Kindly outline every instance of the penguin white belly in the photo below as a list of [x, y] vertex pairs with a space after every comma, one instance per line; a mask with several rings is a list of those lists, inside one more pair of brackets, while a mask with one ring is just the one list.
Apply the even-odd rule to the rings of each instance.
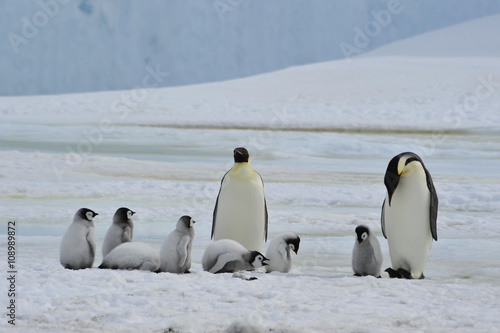
[[401, 177], [400, 182], [392, 197], [391, 206], [388, 203], [390, 199], [386, 198], [385, 205], [385, 231], [389, 245], [389, 249], [392, 265], [394, 269], [403, 268], [411, 272], [413, 278], [420, 278], [426, 263], [432, 242], [432, 237], [430, 227], [429, 215], [430, 195], [425, 178], [419, 177]]
[[263, 186], [262, 181], [259, 175], [249, 167], [240, 167], [235, 170], [231, 169], [225, 177], [222, 183], [217, 205], [216, 226], [214, 232], [214, 240], [229, 239], [235, 240], [250, 250], [261, 251], [265, 236], [265, 203]]

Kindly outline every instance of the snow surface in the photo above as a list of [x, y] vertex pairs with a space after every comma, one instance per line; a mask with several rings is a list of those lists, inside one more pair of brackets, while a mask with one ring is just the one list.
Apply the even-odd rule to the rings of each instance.
[[[218, 332], [222, 331], [267, 332], [383, 332], [401, 330], [412, 332], [455, 331], [464, 332], [495, 332], [500, 330], [500, 223], [500, 47], [494, 34], [500, 15], [467, 23], [471, 38], [491, 41], [486, 49], [473, 54], [420, 53], [414, 58], [392, 45], [374, 55], [292, 68], [238, 80], [173, 88], [49, 96], [0, 98], [0, 210], [5, 227], [0, 230], [0, 248], [6, 249], [6, 226], [9, 219], [17, 221], [17, 327], [19, 331], [76, 332]], [[387, 245], [380, 232], [380, 209], [385, 193], [383, 174], [390, 158], [407, 149], [420, 154], [432, 174], [440, 202], [438, 220], [438, 241], [433, 243], [423, 280], [407, 281], [389, 279], [385, 272], [381, 279], [352, 277], [350, 262], [357, 224], [366, 224], [378, 235], [384, 257], [383, 269], [391, 265]], [[254, 272], [245, 274], [259, 278], [255, 281], [236, 280], [229, 274], [212, 275], [201, 270], [202, 253], [210, 241], [211, 217], [221, 177], [232, 164], [232, 149], [245, 145], [250, 151], [252, 165], [264, 178], [270, 220], [269, 239], [285, 231], [298, 232], [302, 241], [290, 274]], [[134, 239], [158, 249], [181, 215], [190, 215], [196, 220], [191, 275], [96, 269], [102, 260], [99, 249], [93, 270], [67, 271], [58, 263], [58, 248], [63, 234], [77, 209], [88, 206], [100, 214], [95, 220], [98, 250], [116, 209], [123, 206], [136, 210]], [[466, 29], [460, 25], [415, 38], [401, 43], [403, 49], [427, 39], [428, 50], [437, 50], [442, 38], [462, 44], [457, 32]], [[7, 304], [5, 277], [1, 283], [2, 304]], [[2, 312], [0, 329], [11, 328]]]

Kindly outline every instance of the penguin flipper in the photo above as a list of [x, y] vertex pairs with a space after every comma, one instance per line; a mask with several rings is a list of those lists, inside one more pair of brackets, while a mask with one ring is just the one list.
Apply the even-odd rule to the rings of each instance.
[[95, 253], [96, 247], [95, 240], [93, 235], [89, 230], [87, 233], [86, 237], [90, 250], [90, 252], [93, 259], [95, 257]]
[[212, 226], [211, 235], [211, 239], [213, 239], [214, 234], [215, 230], [217, 213], [218, 205], [218, 203], [222, 188], [222, 185], [226, 176], [229, 171], [227, 171], [225, 175], [223, 177], [221, 181], [220, 187], [216, 201], [215, 207], [214, 208]]
[[265, 242], [267, 242], [268, 232], [268, 215], [266, 199], [264, 197], [264, 201], [265, 217]]
[[122, 237], [122, 243], [129, 242], [133, 241], [132, 240], [132, 229], [130, 227], [126, 227], [124, 230]]
[[[209, 270], [210, 273], [215, 273], [213, 274], [227, 272], [228, 267], [228, 263], [230, 266], [234, 266], [234, 262], [240, 259], [241, 259], [240, 256], [234, 253], [226, 253], [218, 256], [216, 263]], [[232, 265], [229, 263], [233, 263]]]
[[438, 240], [437, 233], [437, 223], [438, 203], [438, 199], [436, 191], [431, 177], [429, 172], [425, 168], [428, 190], [429, 188], [430, 194], [430, 208], [429, 213], [430, 223], [430, 227], [433, 239], [437, 241]]
[[286, 262], [287, 260], [288, 255], [287, 251], [287, 247], [286, 243], [282, 243], [284, 244], [280, 244], [280, 246], [278, 248], [278, 252], [281, 256], [283, 260], [283, 262]]
[[385, 198], [382, 205], [381, 214], [381, 227], [384, 238], [387, 239], [387, 237], [385, 231], [385, 203], [386, 199]]
[[[264, 202], [265, 220], [265, 233], [264, 238], [266, 243], [267, 242], [268, 232], [268, 216], [267, 203], [264, 195]], [[261, 175], [257, 172], [256, 171], [261, 181], [263, 189], [264, 187], [264, 183]]]
[[179, 257], [178, 267], [183, 267], [186, 262], [188, 254], [188, 250], [187, 250], [189, 242], [189, 236], [183, 236], [180, 241], [176, 249]]

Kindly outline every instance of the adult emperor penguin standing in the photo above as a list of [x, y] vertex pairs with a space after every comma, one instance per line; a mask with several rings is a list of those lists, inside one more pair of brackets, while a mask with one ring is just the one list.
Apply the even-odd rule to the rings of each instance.
[[413, 152], [404, 152], [394, 157], [389, 163], [385, 175], [384, 182], [387, 190], [387, 194], [382, 206], [381, 223], [383, 235], [388, 241], [389, 251], [392, 267], [385, 270], [392, 277], [411, 279], [424, 278], [423, 272], [433, 239], [437, 240], [437, 223], [438, 199], [432, 179], [421, 158]]
[[231, 239], [236, 241], [250, 250], [258, 251], [262, 251], [263, 242], [267, 240], [268, 220], [268, 216], [266, 202], [264, 195], [264, 185], [261, 176], [253, 170], [249, 163], [249, 154], [247, 149], [239, 147], [234, 150], [234, 158], [235, 164], [224, 176], [222, 180], [213, 215], [212, 236], [213, 240]]
[[113, 217], [113, 221], [106, 234], [102, 247], [102, 254], [103, 258], [112, 250], [117, 246], [123, 243], [127, 242], [131, 242], [133, 238], [133, 231], [134, 225], [132, 221], [132, 217], [136, 212], [124, 207], [120, 207], [115, 213]]
[[60, 262], [65, 268], [77, 270], [80, 269], [91, 268], [93, 264], [95, 257], [96, 246], [94, 233], [95, 231], [93, 220], [97, 213], [87, 208], [81, 208], [76, 213], [72, 222], [64, 234], [60, 247]]

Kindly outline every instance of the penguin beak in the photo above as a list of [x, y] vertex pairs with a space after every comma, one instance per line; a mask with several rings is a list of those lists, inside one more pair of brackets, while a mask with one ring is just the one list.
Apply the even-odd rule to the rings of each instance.
[[137, 212], [132, 211], [131, 210], [131, 215], [133, 215]]
[[298, 249], [294, 249], [293, 251], [294, 251], [297, 256], [298, 253]]
[[262, 265], [265, 266], [269, 265], [269, 263], [268, 263], [270, 260], [264, 257], [263, 262], [262, 260]]

